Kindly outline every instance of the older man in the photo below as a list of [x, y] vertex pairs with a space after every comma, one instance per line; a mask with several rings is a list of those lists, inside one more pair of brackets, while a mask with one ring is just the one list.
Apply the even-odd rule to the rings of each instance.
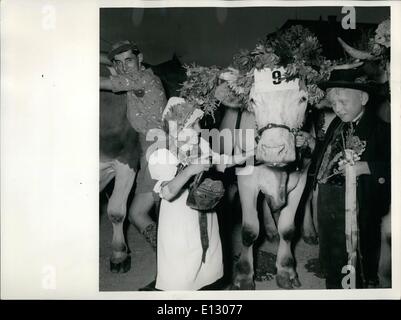
[[347, 263], [345, 227], [345, 189], [344, 166], [339, 160], [345, 155], [345, 149], [353, 149], [360, 154], [354, 166], [357, 178], [357, 196], [359, 208], [358, 226], [360, 239], [359, 257], [356, 278], [357, 287], [374, 287], [378, 285], [378, 265], [380, 242], [380, 225], [381, 217], [388, 212], [390, 197], [390, 126], [377, 118], [373, 106], [369, 104], [369, 97], [374, 90], [362, 73], [361, 69], [356, 68], [345, 70], [334, 70], [329, 81], [322, 83], [320, 87], [326, 90], [328, 99], [337, 117], [332, 122], [327, 131], [325, 140], [317, 144], [312, 165], [313, 184], [319, 186], [318, 207], [318, 217], [320, 252], [320, 260], [326, 275], [326, 288], [342, 288], [342, 280], [347, 273], [343, 273], [343, 268]]
[[108, 55], [109, 59], [112, 63], [117, 73], [118, 74], [100, 78], [100, 89], [116, 92], [125, 92], [127, 101], [127, 117], [131, 125], [139, 134], [139, 139], [142, 154], [140, 162], [140, 168], [137, 174], [135, 194], [132, 204], [129, 210], [129, 219], [140, 231], [155, 250], [157, 245], [156, 238], [156, 224], [148, 214], [154, 205], [153, 188], [155, 183], [151, 178], [147, 168], [146, 151], [154, 141], [147, 141], [146, 136], [150, 129], [162, 129], [162, 113], [167, 102], [166, 96], [160, 79], [153, 73], [151, 69], [146, 69], [142, 66], [143, 56], [136, 45], [128, 41], [121, 41], [114, 44]]

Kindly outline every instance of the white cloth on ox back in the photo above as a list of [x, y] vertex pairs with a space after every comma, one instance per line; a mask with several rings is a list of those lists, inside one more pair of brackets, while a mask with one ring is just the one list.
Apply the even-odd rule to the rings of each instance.
[[285, 69], [283, 67], [275, 69], [265, 68], [261, 70], [254, 69], [254, 88], [255, 92], [259, 93], [276, 91], [289, 90], [299, 89], [299, 79], [295, 79], [290, 81], [286, 81], [284, 77]]

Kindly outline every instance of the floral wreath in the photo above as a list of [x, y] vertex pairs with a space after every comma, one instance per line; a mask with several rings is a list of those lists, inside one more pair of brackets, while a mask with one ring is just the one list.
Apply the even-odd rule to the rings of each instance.
[[[249, 94], [254, 82], [254, 70], [256, 69], [285, 67], [286, 72], [283, 77], [288, 81], [298, 78], [306, 84], [310, 104], [317, 104], [325, 95], [323, 91], [317, 87], [317, 83], [329, 79], [332, 62], [324, 58], [320, 44], [317, 38], [309, 29], [296, 25], [284, 30], [280, 30], [267, 36], [264, 40], [259, 42], [252, 51], [242, 50], [233, 57], [232, 66], [240, 72], [235, 80], [227, 82], [230, 88], [243, 104], [248, 109]], [[223, 70], [217, 66], [205, 67], [194, 65], [185, 65], [187, 77], [180, 92], [182, 97], [197, 105], [207, 114], [213, 114], [219, 104], [214, 94], [219, 82], [219, 76]]]

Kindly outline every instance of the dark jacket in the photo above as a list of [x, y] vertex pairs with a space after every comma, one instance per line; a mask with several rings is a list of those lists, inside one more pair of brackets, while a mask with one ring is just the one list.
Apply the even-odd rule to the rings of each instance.
[[[366, 258], [364, 265], [364, 272], [366, 277], [374, 277], [377, 272], [377, 265], [380, 243], [380, 225], [382, 216], [388, 213], [391, 197], [391, 135], [390, 124], [386, 123], [379, 119], [373, 111], [368, 105], [364, 114], [355, 128], [355, 135], [366, 142], [366, 148], [361, 157], [360, 161], [367, 161], [371, 174], [369, 175], [362, 175], [358, 177], [357, 192], [359, 211], [359, 225], [362, 256]], [[316, 186], [317, 174], [321, 165], [324, 154], [328, 146], [332, 142], [342, 123], [337, 116], [330, 125], [323, 141], [318, 141], [313, 155], [309, 172], [308, 191]]]
[[[361, 140], [365, 140], [367, 144], [360, 161], [367, 161], [371, 174], [360, 176], [358, 180], [358, 188], [359, 205], [363, 207], [366, 202], [367, 207], [371, 207], [370, 203], [374, 201], [374, 208], [385, 210], [381, 214], [387, 213], [390, 200], [391, 184], [391, 133], [390, 124], [386, 123], [381, 120], [371, 111], [367, 109], [357, 125], [355, 129], [355, 133]], [[315, 187], [318, 173], [324, 154], [329, 144], [332, 143], [333, 137], [341, 124], [340, 118], [336, 117], [330, 125], [323, 141], [318, 141], [312, 157], [312, 162], [309, 171], [309, 187]], [[361, 195], [360, 191], [364, 191]]]

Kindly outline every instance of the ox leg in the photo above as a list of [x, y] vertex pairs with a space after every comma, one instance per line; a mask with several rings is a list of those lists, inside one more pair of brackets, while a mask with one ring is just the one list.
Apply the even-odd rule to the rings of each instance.
[[304, 211], [305, 209], [303, 220], [302, 235], [304, 242], [310, 245], [317, 245], [318, 243], [317, 235], [313, 220], [313, 213], [314, 215], [312, 203], [313, 199], [313, 191], [311, 191], [305, 204], [305, 206]]
[[122, 273], [126, 272], [130, 269], [131, 263], [130, 257], [127, 252], [127, 246], [125, 242], [123, 230], [123, 223], [125, 219], [127, 208], [127, 204], [128, 196], [133, 184], [136, 175], [135, 171], [126, 164], [116, 161], [114, 165], [115, 171], [116, 172], [114, 189], [109, 201], [107, 209], [108, 216], [113, 225], [112, 251], [112, 255], [110, 259], [110, 270], [113, 272]]
[[113, 163], [111, 162], [100, 162], [99, 175], [100, 176], [99, 183], [99, 192], [102, 192], [104, 189], [110, 182], [115, 176], [115, 171], [113, 167]]
[[385, 216], [384, 216], [382, 220], [381, 231], [381, 246], [379, 264], [379, 270], [380, 288], [391, 288], [391, 278], [392, 280], [391, 271], [391, 214], [390, 212]]
[[263, 201], [264, 225], [267, 239], [270, 242], [278, 242], [279, 240], [279, 236], [275, 220], [268, 204], [266, 200], [265, 198]]
[[[313, 189], [312, 200], [311, 202], [312, 204], [313, 223], [316, 231], [318, 230], [318, 221], [317, 217], [318, 209], [317, 203], [318, 195], [318, 184], [314, 190]], [[318, 233], [317, 236], [318, 238]]]
[[234, 266], [234, 276], [233, 283], [231, 288], [237, 290], [255, 290], [253, 261], [253, 244], [257, 238], [259, 233], [259, 223], [257, 213], [257, 199], [259, 191], [252, 175], [246, 176], [238, 176], [238, 181], [239, 191], [242, 209], [242, 247], [240, 257]]
[[[301, 174], [295, 188], [288, 194], [287, 204], [281, 211], [278, 224], [278, 230], [280, 237], [279, 247], [278, 249], [276, 265], [277, 269], [276, 281], [279, 287], [290, 289], [301, 286], [298, 276], [295, 270], [295, 262], [291, 248], [291, 243], [295, 233], [295, 225], [294, 220], [298, 205], [302, 195], [306, 181], [307, 175], [305, 174]], [[292, 183], [289, 180], [289, 185]]]

